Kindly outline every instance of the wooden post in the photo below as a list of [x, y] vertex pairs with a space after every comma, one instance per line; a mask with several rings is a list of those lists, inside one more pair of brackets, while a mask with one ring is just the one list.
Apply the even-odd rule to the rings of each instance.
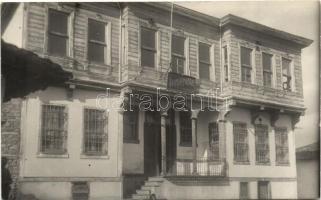
[[161, 111], [161, 158], [162, 156], [161, 163], [161, 176], [165, 176], [166, 174], [166, 123], [167, 111]]
[[193, 156], [193, 174], [196, 175], [197, 175], [197, 163], [196, 161], [197, 157], [197, 143], [196, 139], [197, 135], [197, 129], [196, 131], [197, 126], [196, 126], [198, 114], [199, 114], [200, 110], [193, 110], [191, 115], [192, 125], [192, 140]]

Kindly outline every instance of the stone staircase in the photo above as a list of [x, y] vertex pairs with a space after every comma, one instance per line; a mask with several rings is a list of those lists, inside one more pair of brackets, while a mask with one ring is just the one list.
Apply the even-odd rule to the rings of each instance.
[[163, 177], [149, 177], [148, 180], [146, 180], [143, 186], [138, 190], [136, 190], [136, 194], [133, 194], [132, 197], [133, 200], [156, 200], [158, 195], [157, 196], [157, 192], [160, 186], [164, 180]]

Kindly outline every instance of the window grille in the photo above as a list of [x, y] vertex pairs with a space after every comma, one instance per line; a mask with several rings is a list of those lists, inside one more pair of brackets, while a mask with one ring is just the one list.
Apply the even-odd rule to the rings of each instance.
[[268, 127], [265, 125], [255, 125], [255, 133], [256, 139], [255, 143], [256, 149], [256, 162], [259, 163], [268, 163], [269, 161], [269, 142], [268, 131]]
[[107, 47], [106, 40], [106, 24], [92, 19], [89, 19], [88, 24], [88, 60], [91, 61], [98, 63], [105, 63], [106, 47]]
[[138, 118], [139, 118], [138, 114], [139, 114], [138, 110], [134, 109], [135, 110], [129, 111], [129, 110], [124, 112], [123, 121], [124, 125], [123, 134], [124, 132], [123, 138], [124, 136], [124, 142], [134, 142], [138, 141]]
[[213, 160], [218, 160], [220, 157], [219, 152], [219, 133], [218, 124], [216, 123], [210, 123], [209, 126], [209, 137], [210, 155], [210, 159]]
[[292, 79], [291, 70], [291, 60], [284, 58], [282, 58], [282, 77], [283, 89], [286, 90], [291, 91], [291, 86], [292, 82], [291, 84]]
[[263, 53], [262, 54], [262, 58], [263, 62], [262, 60], [263, 66], [263, 82], [264, 86], [271, 87], [272, 85], [272, 73], [273, 75], [272, 68], [272, 56], [271, 54]]
[[234, 161], [239, 162], [247, 162], [249, 161], [248, 152], [248, 134], [247, 127], [246, 123], [234, 123], [233, 126], [234, 144]]
[[94, 109], [90, 109], [86, 108], [84, 111], [84, 131], [85, 129], [84, 138], [84, 153], [90, 155], [106, 155], [107, 153], [107, 119], [105, 111], [101, 110]]
[[240, 199], [247, 199], [249, 198], [248, 191], [249, 193], [248, 188], [248, 182], [240, 182]]
[[200, 79], [204, 79], [209, 80], [210, 78], [210, 68], [211, 64], [210, 59], [210, 46], [208, 45], [203, 43], [199, 43], [199, 75]]
[[192, 146], [192, 127], [190, 115], [190, 112], [185, 112], [183, 111], [178, 113], [180, 113], [180, 142], [182, 146]]
[[288, 137], [287, 128], [283, 128], [279, 127], [277, 128], [275, 128], [275, 134], [276, 152], [276, 163], [281, 164], [288, 164], [289, 162], [289, 156], [288, 141]]
[[154, 67], [155, 67], [156, 53], [157, 52], [156, 47], [156, 41], [155, 39], [156, 31], [146, 28], [141, 28], [141, 66]]
[[50, 154], [62, 154], [66, 153], [67, 126], [67, 113], [65, 109], [65, 106], [51, 105], [42, 105], [42, 116], [41, 139], [41, 145], [40, 149], [41, 153]]
[[252, 64], [250, 63], [252, 63], [251, 59], [252, 49], [247, 48], [243, 47], [241, 47], [241, 80], [242, 82], [246, 82], [251, 83]]
[[173, 35], [172, 36], [172, 47], [171, 45], [172, 51], [172, 59], [171, 64], [172, 68], [172, 72], [182, 74], [184, 74], [185, 62], [186, 58], [185, 57], [185, 38]]
[[68, 41], [68, 13], [63, 12], [50, 9], [49, 8], [48, 19], [48, 53], [53, 54], [51, 55], [65, 56], [67, 55]]
[[227, 46], [224, 46], [223, 49], [223, 56], [224, 72], [224, 78], [227, 83], [228, 80], [228, 72], [229, 74], [228, 69], [228, 53]]

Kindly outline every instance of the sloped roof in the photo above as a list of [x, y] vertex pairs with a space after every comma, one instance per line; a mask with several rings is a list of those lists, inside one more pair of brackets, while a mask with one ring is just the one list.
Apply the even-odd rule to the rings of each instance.
[[4, 80], [4, 95], [1, 100], [4, 102], [8, 101], [12, 98], [16, 98], [23, 97], [34, 91], [46, 89], [49, 86], [57, 86], [64, 85], [65, 82], [72, 78], [72, 73], [63, 70], [61, 66], [47, 59], [39, 57], [38, 55], [30, 51], [24, 50], [26, 49], [21, 49], [11, 44], [9, 44], [1, 40], [1, 68], [2, 82]]
[[319, 151], [320, 147], [318, 141], [317, 143], [313, 143], [302, 147], [297, 148], [296, 151], [296, 155], [297, 159], [305, 160], [310, 159], [315, 159], [319, 157]]

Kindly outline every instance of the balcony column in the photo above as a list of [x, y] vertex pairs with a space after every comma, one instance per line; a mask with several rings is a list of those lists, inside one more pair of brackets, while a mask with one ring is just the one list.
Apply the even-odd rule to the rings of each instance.
[[191, 114], [192, 126], [192, 140], [193, 156], [193, 175], [197, 175], [197, 144], [196, 138], [197, 136], [197, 126], [196, 126], [198, 115], [200, 111], [199, 109], [197, 110], [193, 110]]
[[161, 176], [165, 176], [166, 174], [166, 119], [168, 115], [167, 110], [165, 111], [161, 111], [161, 159]]

